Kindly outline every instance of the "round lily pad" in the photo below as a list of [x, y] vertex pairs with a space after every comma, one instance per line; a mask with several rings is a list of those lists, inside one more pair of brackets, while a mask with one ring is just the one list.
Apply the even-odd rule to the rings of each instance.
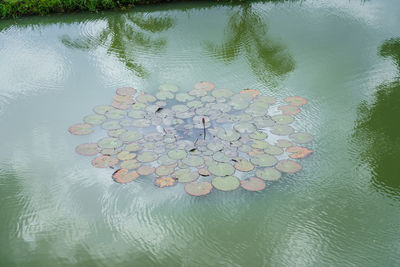
[[171, 165], [162, 165], [157, 167], [155, 171], [155, 172], [158, 176], [162, 176], [169, 175], [174, 172], [175, 169], [177, 165], [175, 164]]
[[112, 103], [112, 107], [117, 108], [115, 109], [125, 110], [130, 108], [132, 106], [129, 104], [117, 101], [113, 101]]
[[92, 160], [92, 165], [97, 168], [105, 168], [115, 166], [120, 161], [116, 158], [114, 158], [109, 156], [101, 155], [103, 156], [99, 156]]
[[214, 160], [218, 162], [230, 162], [231, 159], [226, 156], [223, 152], [218, 152], [220, 151], [216, 152], [212, 156]]
[[200, 101], [194, 100], [195, 101], [191, 101], [187, 103], [187, 106], [190, 108], [198, 108], [202, 106], [204, 104]]
[[302, 144], [308, 143], [312, 141], [313, 139], [312, 135], [309, 134], [304, 132], [297, 132], [299, 133], [294, 133], [289, 136], [290, 140], [291, 138], [295, 143]]
[[291, 104], [289, 105], [297, 106], [301, 106], [307, 103], [307, 100], [305, 98], [298, 96], [290, 96], [292, 97], [288, 97], [284, 99], [285, 101], [286, 102]]
[[159, 157], [157, 161], [162, 165], [169, 165], [173, 164], [177, 162], [177, 160], [171, 158], [167, 155], [161, 155], [163, 156]]
[[276, 146], [270, 145], [268, 147], [263, 150], [268, 154], [273, 155], [280, 155], [284, 153], [282, 152], [284, 152], [282, 148]]
[[277, 181], [281, 176], [281, 172], [280, 172], [274, 168], [264, 168], [262, 169], [258, 169], [256, 172], [256, 176], [264, 180], [271, 181]]
[[109, 120], [111, 121], [107, 121], [103, 123], [101, 127], [106, 130], [116, 130], [121, 129], [121, 126], [119, 121], [117, 120]]
[[256, 165], [259, 166], [263, 167], [267, 167], [275, 165], [277, 163], [277, 159], [273, 156], [265, 154], [260, 154], [251, 158], [251, 162]]
[[137, 90], [135, 88], [129, 87], [124, 87], [117, 89], [116, 92], [118, 95], [123, 96], [132, 95], [136, 94]]
[[211, 173], [205, 168], [200, 168], [198, 171], [198, 173], [202, 176], [209, 176]]
[[182, 113], [187, 111], [190, 109], [185, 105], [175, 105], [171, 107], [172, 110], [176, 112]]
[[149, 94], [141, 94], [136, 97], [136, 101], [141, 102], [139, 103], [143, 103], [145, 104], [151, 102], [155, 102], [157, 100], [156, 97], [153, 96]]
[[201, 100], [203, 102], [210, 103], [208, 102], [213, 102], [215, 101], [215, 97], [208, 95], [201, 97], [200, 101]]
[[174, 92], [174, 93], [179, 91], [179, 87], [173, 84], [164, 84], [160, 85], [158, 89], [161, 91], [163, 91]]
[[131, 95], [125, 96], [115, 95], [114, 97], [114, 101], [120, 102], [124, 104], [133, 104], [134, 102], [134, 101]]
[[129, 143], [129, 144], [125, 146], [125, 150], [128, 151], [132, 152], [133, 151], [139, 151], [141, 149], [141, 145], [137, 143]]
[[186, 102], [191, 101], [195, 99], [196, 98], [186, 93], [177, 93], [175, 97], [177, 101], [182, 102]]
[[141, 110], [133, 110], [129, 112], [128, 115], [130, 118], [139, 119], [140, 119], [144, 118], [147, 113], [145, 111]]
[[135, 119], [137, 120], [132, 120], [131, 125], [135, 127], [142, 128], [146, 128], [150, 126], [151, 125], [151, 121], [147, 119]]
[[108, 148], [104, 149], [101, 150], [101, 154], [102, 154], [106, 156], [110, 156], [115, 155], [121, 151], [118, 149], [106, 149]]
[[291, 142], [288, 140], [283, 139], [279, 139], [278, 141], [277, 139], [276, 146], [283, 148], [286, 148], [291, 146], [293, 145], [292, 142]]
[[157, 93], [156, 96], [159, 100], [163, 100], [172, 99], [174, 98], [174, 94], [168, 91], [161, 91]]
[[159, 157], [153, 153], [149, 151], [145, 151], [143, 152], [137, 156], [137, 160], [141, 161], [142, 162], [152, 162], [154, 161]]
[[251, 147], [258, 149], [265, 149], [269, 147], [270, 145], [267, 141], [259, 140], [254, 140], [252, 144], [251, 143]]
[[181, 161], [185, 164], [189, 166], [194, 167], [202, 165], [204, 162], [202, 158], [203, 157], [195, 156], [189, 156], [185, 158]]
[[255, 117], [253, 121], [255, 125], [259, 128], [271, 127], [275, 125], [275, 121], [268, 117], [262, 116], [260, 117]]
[[217, 189], [223, 191], [230, 191], [234, 190], [238, 188], [240, 184], [240, 180], [236, 177], [232, 176], [225, 176], [223, 177], [216, 177], [212, 179], [212, 185]]
[[249, 137], [252, 139], [260, 140], [264, 140], [269, 136], [264, 132], [260, 131], [256, 131], [256, 132], [249, 134]]
[[271, 130], [271, 133], [276, 135], [283, 136], [292, 134], [294, 131], [294, 130], [291, 126], [282, 124], [277, 124], [273, 126]]
[[139, 174], [135, 171], [131, 171], [130, 173], [128, 169], [120, 169], [116, 171], [115, 171], [112, 176], [113, 180], [118, 183], [127, 183], [131, 182], [135, 180], [139, 177]]
[[234, 129], [241, 133], [252, 133], [257, 130], [256, 129], [255, 127], [252, 123], [244, 122], [243, 123], [239, 123], [234, 125]]
[[121, 162], [120, 167], [126, 169], [136, 169], [140, 167], [141, 165], [141, 163], [134, 159], [129, 159], [131, 160], [125, 160]]
[[225, 146], [221, 143], [208, 143], [207, 146], [208, 150], [209, 148], [210, 150], [215, 152], [223, 149], [224, 147]]
[[216, 176], [225, 176], [232, 175], [235, 171], [234, 167], [231, 164], [227, 163], [213, 163], [208, 166], [208, 171]]
[[174, 178], [167, 176], [162, 176], [164, 177], [160, 177], [155, 180], [154, 184], [160, 187], [160, 188], [172, 186], [176, 184], [176, 180]]
[[276, 103], [276, 99], [274, 97], [268, 96], [257, 96], [256, 100], [254, 101], [259, 102], [260, 102], [271, 105]]
[[300, 113], [300, 109], [296, 106], [290, 105], [286, 105], [284, 106], [280, 106], [279, 105], [278, 110], [282, 111], [282, 114], [287, 115], [294, 115]]
[[83, 124], [75, 124], [69, 127], [68, 131], [72, 134], [77, 135], [86, 135], [91, 133], [95, 130], [93, 130], [93, 126], [90, 124], [85, 123]]
[[252, 150], [247, 152], [248, 155], [252, 157], [256, 156], [257, 155], [264, 154], [264, 151], [260, 149], [252, 149]]
[[287, 173], [294, 173], [300, 171], [302, 168], [300, 164], [295, 161], [291, 160], [281, 160], [276, 164], [275, 168], [279, 171]]
[[228, 98], [234, 95], [234, 94], [231, 90], [225, 89], [216, 89], [212, 91], [211, 95], [217, 98]]
[[254, 165], [247, 160], [245, 159], [239, 159], [234, 165], [234, 167], [238, 170], [242, 172], [248, 172], [254, 169]]
[[106, 118], [113, 119], [120, 119], [124, 118], [125, 114], [126, 116], [126, 111], [113, 108], [113, 109], [110, 110], [105, 113], [105, 115], [108, 117]]
[[215, 87], [215, 85], [213, 83], [204, 81], [203, 81], [196, 83], [194, 86], [195, 89], [197, 90], [201, 90], [210, 91], [214, 89]]
[[248, 94], [252, 96], [253, 97], [255, 97], [260, 94], [258, 90], [254, 89], [244, 89], [239, 92], [242, 94]]
[[217, 132], [218, 139], [219, 138], [226, 141], [230, 141], [230, 142], [238, 140], [240, 138], [240, 134], [237, 132], [233, 130], [226, 130], [222, 129]]
[[194, 89], [188, 92], [188, 94], [192, 96], [201, 97], [205, 96], [205, 94], [206, 96], [208, 92], [205, 90], [198, 89]]
[[117, 158], [120, 160], [125, 161], [123, 160], [128, 160], [132, 159], [136, 157], [136, 154], [125, 150], [126, 151], [122, 151], [117, 154]]
[[106, 138], [100, 139], [97, 144], [98, 144], [99, 147], [103, 149], [106, 148], [111, 148], [109, 149], [121, 147], [122, 145], [122, 141], [117, 138], [108, 137]]
[[96, 113], [102, 115], [104, 115], [109, 111], [113, 109], [115, 109], [111, 106], [107, 105], [100, 105], [98, 106], [97, 106], [92, 110]]
[[289, 157], [295, 159], [304, 158], [311, 154], [313, 151], [303, 147], [297, 146], [291, 146], [293, 147], [288, 147], [286, 150], [286, 152], [290, 153]]
[[206, 181], [200, 182], [194, 182], [196, 181], [188, 183], [185, 186], [185, 190], [189, 195], [196, 196], [201, 196], [206, 195], [210, 193], [213, 187], [212, 184]]
[[84, 144], [78, 145], [75, 149], [76, 153], [77, 153], [81, 155], [88, 156], [93, 156], [99, 153], [98, 147], [96, 143], [86, 143]]
[[251, 191], [259, 191], [263, 190], [266, 186], [266, 185], [264, 181], [260, 179], [255, 177], [252, 177], [247, 180], [244, 180], [240, 181], [241, 186], [246, 190]]
[[137, 169], [138, 174], [144, 176], [152, 174], [155, 172], [155, 168], [151, 167], [152, 166], [143, 165], [141, 166]]
[[293, 122], [294, 120], [295, 119], [291, 116], [289, 115], [285, 115], [281, 114], [283, 115], [276, 115], [272, 116], [272, 118], [276, 123], [281, 124], [289, 124]]
[[111, 137], [117, 137], [123, 133], [127, 131], [128, 130], [122, 129], [114, 129], [116, 130], [112, 130], [108, 131], [108, 135]]
[[178, 160], [185, 158], [187, 154], [185, 150], [177, 149], [175, 149], [170, 151], [169, 150], [168, 155], [171, 159]]
[[132, 106], [132, 109], [136, 110], [143, 109], [146, 107], [146, 104], [138, 102], [136, 104], [135, 102]]
[[196, 171], [191, 171], [190, 169], [186, 168], [182, 169], [180, 169], [174, 172], [172, 176], [176, 178], [178, 182], [184, 183], [191, 182], [195, 180], [199, 177], [199, 173]]
[[143, 136], [140, 132], [136, 131], [127, 131], [119, 136], [119, 139], [124, 142], [128, 143], [132, 142], [137, 141], [143, 138]]

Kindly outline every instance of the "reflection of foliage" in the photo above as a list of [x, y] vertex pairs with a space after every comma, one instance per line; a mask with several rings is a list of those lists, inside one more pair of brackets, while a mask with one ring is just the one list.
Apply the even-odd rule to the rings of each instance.
[[136, 13], [132, 13], [121, 16], [114, 16], [106, 19], [107, 25], [97, 36], [86, 37], [73, 40], [66, 36], [63, 37], [62, 42], [68, 47], [80, 49], [93, 49], [100, 46], [106, 47], [108, 54], [114, 55], [130, 70], [140, 77], [144, 77], [148, 75], [147, 70], [140, 64], [136, 62], [134, 50], [139, 49], [154, 53], [158, 52], [167, 45], [165, 38], [151, 38], [145, 32], [157, 33], [169, 29], [173, 24], [172, 19], [165, 17], [157, 18]]
[[[375, 101], [371, 106], [364, 102], [360, 105], [359, 110], [360, 118], [356, 127], [356, 136], [365, 143], [365, 149], [361, 155], [371, 166], [373, 170], [373, 184], [396, 195], [400, 194], [400, 166], [399, 162], [400, 144], [400, 124], [398, 123], [400, 116], [400, 77], [397, 77], [396, 81], [387, 84], [383, 84], [378, 87], [375, 96]], [[387, 40], [380, 48], [380, 55], [384, 57], [391, 57], [394, 62], [400, 71], [400, 38]]]
[[239, 10], [232, 15], [228, 23], [226, 33], [227, 41], [219, 47], [209, 43], [208, 48], [218, 59], [222, 59], [228, 62], [235, 60], [241, 52], [244, 52], [247, 60], [252, 70], [259, 80], [267, 84], [274, 83], [274, 80], [290, 72], [294, 69], [294, 61], [291, 56], [286, 53], [285, 48], [281, 45], [267, 38], [267, 27], [258, 14], [252, 9], [251, 4], [246, 3], [241, 5]]

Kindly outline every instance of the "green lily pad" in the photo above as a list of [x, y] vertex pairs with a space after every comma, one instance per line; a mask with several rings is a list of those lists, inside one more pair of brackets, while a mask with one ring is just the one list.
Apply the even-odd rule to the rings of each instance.
[[157, 100], [156, 97], [153, 96], [149, 94], [141, 94], [136, 97], [136, 101], [140, 102], [141, 103], [146, 104], [150, 102], [155, 102]]
[[240, 180], [236, 177], [232, 176], [225, 176], [223, 177], [216, 177], [212, 179], [212, 185], [217, 189], [223, 191], [230, 191], [234, 190], [238, 188], [240, 184]]
[[137, 160], [138, 160], [145, 163], [150, 162], [156, 161], [155, 160], [159, 157], [153, 153], [149, 151], [145, 151], [143, 152], [137, 156]]
[[231, 164], [227, 163], [213, 163], [208, 166], [208, 170], [213, 174], [216, 176], [225, 176], [232, 175], [235, 171], [234, 167]]
[[184, 183], [191, 182], [195, 180], [199, 177], [199, 173], [196, 171], [191, 171], [190, 169], [186, 168], [182, 169], [180, 169], [174, 172], [172, 176], [176, 178], [178, 181], [179, 182]]
[[289, 138], [293, 140], [296, 143], [301, 144], [305, 144], [311, 142], [313, 139], [312, 135], [309, 134], [304, 132], [297, 132], [299, 133], [294, 133], [289, 136]]
[[224, 147], [225, 146], [221, 143], [208, 143], [207, 146], [208, 150], [209, 148], [210, 150], [215, 152], [223, 149]]
[[275, 115], [273, 116], [272, 117], [272, 118], [276, 123], [281, 124], [289, 124], [293, 122], [294, 120], [294, 118], [292, 116], [288, 115]]
[[216, 89], [212, 91], [211, 95], [217, 98], [228, 98], [234, 95], [234, 94], [231, 90], [225, 89]]
[[180, 160], [186, 157], [187, 154], [185, 150], [177, 149], [173, 149], [175, 150], [172, 150], [168, 152], [168, 156], [172, 159], [176, 160]]
[[121, 129], [121, 126], [119, 121], [117, 120], [109, 120], [111, 121], [107, 121], [103, 123], [101, 127], [106, 130], [116, 130]]
[[256, 132], [249, 134], [249, 136], [251, 139], [260, 140], [264, 140], [269, 136], [264, 132], [260, 131], [256, 131]]
[[259, 140], [254, 140], [252, 144], [251, 143], [251, 147], [258, 149], [265, 149], [269, 147], [270, 145], [267, 141]]
[[181, 113], [187, 112], [189, 110], [188, 106], [184, 105], [175, 105], [171, 107], [172, 110], [178, 113], [178, 112]]
[[285, 101], [286, 102], [291, 104], [289, 105], [297, 106], [301, 106], [307, 103], [307, 100], [305, 98], [298, 96], [290, 96], [292, 97], [288, 97], [284, 99]]
[[81, 144], [76, 147], [75, 149], [76, 153], [77, 153], [84, 156], [93, 156], [99, 153], [98, 147], [96, 143], [84, 143], [86, 144]]
[[128, 130], [122, 129], [114, 129], [116, 130], [112, 130], [108, 131], [108, 135], [111, 137], [116, 137], [114, 138], [118, 137], [123, 133], [127, 131]]
[[124, 118], [126, 114], [126, 111], [113, 108], [114, 109], [112, 109], [108, 111], [107, 111], [105, 115], [107, 116], [107, 118], [111, 119], [115, 119], [115, 120]]
[[120, 160], [125, 161], [123, 160], [128, 160], [132, 159], [136, 157], [136, 154], [134, 153], [132, 153], [128, 151], [124, 150], [125, 151], [122, 151], [117, 154], [117, 158]]
[[291, 126], [282, 124], [277, 124], [273, 126], [271, 130], [271, 133], [276, 135], [283, 136], [292, 134], [294, 131], [294, 130]]
[[268, 154], [273, 155], [280, 155], [284, 153], [282, 152], [284, 152], [282, 148], [276, 147], [278, 146], [269, 145], [268, 147], [263, 150]]
[[129, 159], [131, 160], [125, 160], [121, 162], [120, 167], [124, 169], [136, 169], [140, 167], [141, 165], [141, 163], [134, 159]]
[[115, 158], [108, 156], [102, 155], [104, 156], [99, 156], [92, 160], [92, 165], [97, 168], [103, 168], [112, 167], [118, 164], [119, 160]]
[[265, 167], [269, 167], [274, 165], [277, 163], [277, 159], [273, 156], [265, 154], [258, 154], [260, 155], [255, 155], [255, 156], [251, 158], [251, 162], [256, 165], [258, 166]]
[[102, 124], [107, 118], [103, 115], [95, 114], [91, 115], [89, 115], [84, 117], [84, 122], [87, 123], [94, 125]]
[[132, 109], [137, 110], [144, 109], [146, 106], [146, 104], [138, 102], [133, 104], [132, 105]]
[[203, 81], [196, 83], [194, 86], [195, 90], [201, 90], [210, 91], [214, 89], [215, 87], [215, 85], [213, 83], [204, 81]]
[[275, 121], [268, 117], [262, 116], [260, 117], [255, 117], [253, 121], [255, 125], [259, 128], [271, 127], [275, 125]]
[[161, 85], [160, 85], [158, 89], [160, 90], [158, 91], [164, 91], [173, 92], [175, 93], [179, 91], [179, 87], [173, 84], [163, 84]]
[[220, 162], [230, 162], [231, 160], [231, 159], [227, 157], [224, 153], [220, 152], [217, 152], [212, 155], [214, 156], [212, 156], [215, 161]]
[[132, 120], [131, 125], [135, 127], [142, 128], [146, 128], [150, 126], [151, 125], [151, 121], [147, 119], [134, 119], [136, 120]]
[[68, 130], [71, 134], [78, 135], [86, 135], [92, 133], [94, 130], [92, 125], [90, 124], [85, 123], [83, 124], [75, 124], [69, 127]]
[[127, 143], [128, 143], [140, 140], [143, 138], [143, 134], [137, 131], [127, 131], [119, 136], [119, 139], [124, 142]]
[[283, 139], [279, 139], [278, 141], [277, 139], [276, 146], [283, 148], [286, 148], [291, 146], [293, 145], [292, 142], [291, 142], [288, 140]]
[[211, 173], [205, 168], [200, 168], [199, 170], [198, 168], [198, 173], [202, 176], [209, 176]]
[[300, 109], [296, 106], [290, 105], [286, 105], [284, 106], [280, 106], [279, 105], [278, 110], [282, 111], [282, 114], [287, 115], [294, 115], [300, 113]]
[[151, 133], [146, 133], [144, 137], [146, 141], [151, 142], [157, 142], [163, 140], [163, 138], [164, 138], [162, 134], [158, 132], [153, 132]]
[[112, 107], [117, 108], [115, 109], [125, 110], [130, 108], [131, 106], [130, 104], [124, 103], [117, 101], [113, 101], [112, 103]]
[[136, 94], [137, 90], [135, 88], [129, 87], [124, 87], [117, 89], [116, 92], [118, 95], [123, 96], [132, 95]]
[[279, 171], [287, 173], [294, 173], [300, 171], [302, 168], [300, 164], [295, 161], [291, 160], [281, 160], [276, 164], [275, 168]]
[[191, 101], [187, 103], [187, 106], [190, 108], [197, 108], [202, 107], [203, 103], [201, 101], [193, 100], [195, 101]]
[[238, 140], [240, 138], [240, 134], [237, 132], [233, 130], [225, 130], [221, 128], [217, 133], [217, 137], [223, 140], [231, 142], [234, 141]]
[[109, 111], [113, 109], [115, 109], [111, 106], [107, 105], [100, 105], [98, 106], [97, 106], [92, 110], [96, 113], [102, 115], [104, 115]]
[[128, 117], [136, 119], [140, 119], [144, 118], [147, 113], [145, 111], [141, 110], [133, 110], [128, 113]]
[[186, 93], [177, 93], [175, 97], [178, 102], [186, 102], [191, 101], [195, 99], [196, 98]]
[[98, 144], [99, 147], [103, 149], [107, 148], [111, 149], [121, 147], [123, 143], [122, 142], [122, 141], [117, 138], [108, 137], [106, 138], [100, 139], [97, 144]]
[[264, 181], [260, 179], [255, 177], [252, 177], [247, 180], [244, 180], [240, 181], [241, 186], [246, 190], [251, 191], [259, 191], [263, 190], [266, 186], [266, 185]]
[[270, 96], [257, 96], [256, 100], [254, 101], [256, 102], [260, 102], [271, 105], [276, 103], [276, 99]]
[[138, 174], [142, 176], [144, 176], [152, 174], [155, 172], [155, 168], [147, 165], [144, 165], [140, 166], [137, 170]]
[[131, 182], [135, 180], [139, 177], [139, 174], [135, 171], [131, 171], [130, 173], [128, 169], [120, 169], [116, 171], [115, 171], [113, 175], [112, 176], [113, 180], [118, 183], [127, 183]]
[[271, 181], [277, 181], [281, 176], [281, 172], [280, 172], [274, 168], [264, 168], [262, 169], [258, 169], [256, 172], [256, 176], [264, 180]]
[[212, 190], [213, 187], [212, 184], [206, 181], [200, 182], [194, 182], [196, 181], [188, 183], [184, 186], [185, 190], [189, 195], [196, 196], [201, 196], [209, 194]]
[[201, 166], [204, 162], [202, 158], [203, 157], [195, 156], [189, 156], [185, 158], [181, 161], [185, 164], [189, 166], [194, 167]]
[[101, 150], [101, 154], [102, 154], [106, 156], [110, 156], [115, 155], [120, 152], [120, 149], [112, 149], [114, 148], [109, 149], [105, 148], [107, 149], [103, 149]]
[[234, 129], [240, 133], [252, 133], [257, 130], [256, 129], [255, 127], [252, 123], [244, 122], [243, 123], [239, 123], [234, 125]]
[[156, 96], [159, 100], [163, 100], [172, 99], [174, 98], [174, 94], [168, 91], [161, 91], [157, 93]]
[[162, 155], [162, 156], [158, 158], [158, 163], [162, 165], [169, 165], [173, 164], [177, 162], [177, 160], [175, 159], [170, 158], [168, 155]]
[[201, 97], [200, 101], [201, 100], [203, 102], [208, 103], [213, 102], [215, 101], [215, 97], [208, 95]]
[[196, 114], [193, 112], [187, 111], [189, 112], [182, 112], [181, 114], [179, 111], [176, 115], [177, 118], [182, 119], [187, 119], [192, 117]]
[[188, 92], [189, 95], [198, 97], [202, 97], [206, 95], [207, 95], [207, 91], [198, 89], [195, 89]]
[[263, 116], [267, 114], [268, 112], [268, 108], [269, 108], [268, 104], [263, 103], [259, 102], [255, 102], [251, 104], [250, 104], [248, 108], [245, 111], [245, 112], [254, 116]]
[[125, 150], [128, 151], [132, 152], [133, 151], [135, 152], [141, 150], [141, 145], [137, 143], [131, 143], [125, 146]]
[[162, 165], [156, 168], [155, 172], [158, 176], [162, 176], [169, 175], [173, 173], [177, 165], [175, 164], [171, 165]]
[[235, 169], [242, 172], [248, 172], [254, 169], [254, 165], [252, 163], [245, 159], [238, 159], [234, 165]]

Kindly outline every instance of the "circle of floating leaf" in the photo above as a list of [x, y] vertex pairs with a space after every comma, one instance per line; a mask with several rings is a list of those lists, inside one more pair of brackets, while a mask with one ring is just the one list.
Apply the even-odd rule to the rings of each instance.
[[234, 190], [238, 188], [240, 184], [240, 180], [237, 177], [233, 176], [224, 176], [222, 177], [216, 177], [212, 179], [212, 185], [217, 189], [223, 191], [230, 191]]
[[261, 179], [254, 177], [252, 177], [247, 180], [241, 180], [240, 183], [242, 187], [246, 190], [251, 191], [259, 191], [263, 190], [266, 186], [265, 182]]
[[186, 192], [190, 195], [195, 196], [203, 196], [209, 194], [212, 190], [213, 187], [211, 183], [206, 181], [199, 182], [193, 181], [194, 182], [187, 183], [184, 188]]

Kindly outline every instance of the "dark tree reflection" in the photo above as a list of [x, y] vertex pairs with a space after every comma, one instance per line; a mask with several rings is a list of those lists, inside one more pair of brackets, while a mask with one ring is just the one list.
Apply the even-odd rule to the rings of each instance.
[[84, 37], [72, 40], [67, 36], [62, 37], [62, 41], [67, 47], [79, 49], [91, 50], [101, 46], [106, 48], [108, 54], [116, 56], [126, 67], [140, 77], [146, 77], [150, 73], [138, 62], [134, 55], [141, 50], [150, 53], [158, 53], [164, 48], [167, 42], [165, 38], [154, 38], [149, 35], [169, 29], [173, 26], [173, 20], [168, 17], [158, 17], [148, 16], [138, 13], [130, 13], [123, 15], [116, 15], [106, 18], [107, 25], [98, 35], [94, 36]]
[[375, 102], [372, 104], [362, 103], [359, 108], [359, 119], [357, 124], [355, 133], [358, 140], [363, 143], [362, 157], [371, 167], [373, 171], [373, 183], [377, 188], [393, 195], [400, 196], [400, 162], [399, 158], [400, 154], [400, 88], [400, 38], [396, 38], [385, 41], [380, 48], [379, 52], [381, 56], [391, 58], [398, 68], [399, 74], [395, 81], [383, 84], [378, 87], [375, 96]]
[[233, 14], [229, 20], [225, 31], [226, 41], [221, 45], [208, 44], [207, 48], [216, 58], [229, 63], [238, 58], [243, 53], [253, 72], [260, 81], [267, 85], [275, 84], [277, 80], [286, 74], [294, 70], [295, 64], [293, 59], [287, 52], [283, 45], [271, 40], [268, 36], [268, 30], [267, 26], [260, 16], [252, 7], [252, 3], [245, 3], [237, 7], [240, 9]]

